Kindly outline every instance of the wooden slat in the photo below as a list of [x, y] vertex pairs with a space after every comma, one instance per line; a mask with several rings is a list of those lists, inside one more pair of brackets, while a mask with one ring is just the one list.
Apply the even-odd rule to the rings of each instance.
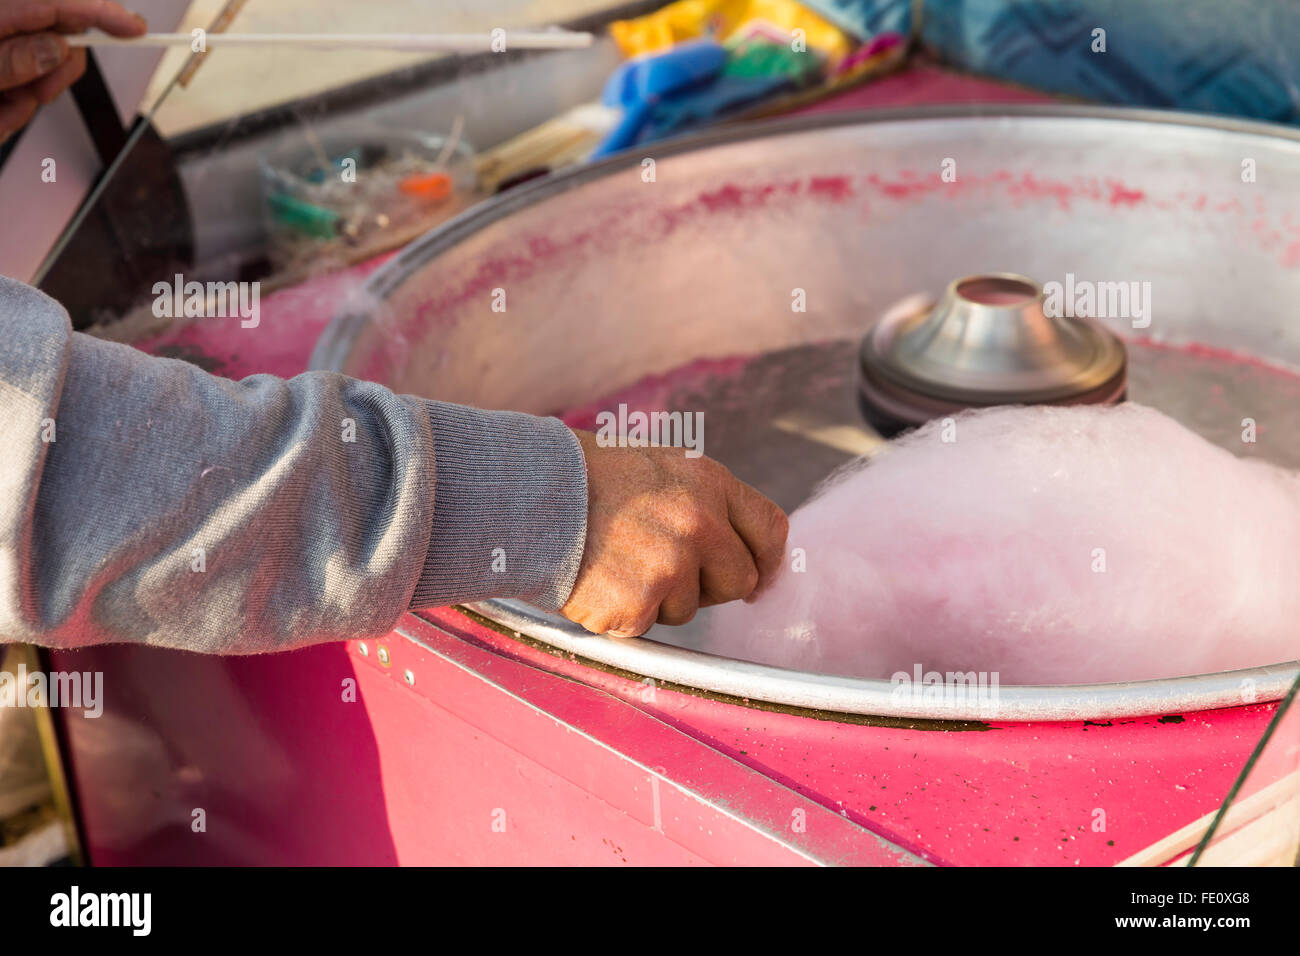
[[[1219, 830], [1220, 834], [1230, 834], [1270, 814], [1270, 823], [1289, 824], [1293, 830], [1297, 829], [1300, 814], [1293, 798], [1300, 796], [1300, 771], [1295, 771], [1267, 786], [1251, 796], [1237, 800], [1228, 810]], [[1218, 810], [1209, 813], [1134, 854], [1117, 865], [1129, 867], [1161, 865], [1194, 848], [1206, 834]]]

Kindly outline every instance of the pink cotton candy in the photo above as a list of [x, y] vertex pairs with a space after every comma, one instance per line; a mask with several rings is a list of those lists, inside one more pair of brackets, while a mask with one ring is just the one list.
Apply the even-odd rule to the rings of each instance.
[[835, 475], [792, 517], [787, 566], [772, 587], [752, 605], [734, 604], [717, 610], [703, 650], [802, 670], [880, 678], [915, 669], [995, 673], [1002, 684], [1081, 683], [1150, 679], [1244, 668], [1300, 659], [1300, 476], [1270, 465], [1236, 458], [1153, 409], [1129, 403], [1113, 408], [1012, 407], [965, 413], [902, 437], [874, 460], [857, 462]]

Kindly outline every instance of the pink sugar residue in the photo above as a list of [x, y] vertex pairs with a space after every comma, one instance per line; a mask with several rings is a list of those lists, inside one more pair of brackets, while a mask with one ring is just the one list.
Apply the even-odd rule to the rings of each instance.
[[1128, 345], [1169, 352], [1174, 352], [1197, 358], [1247, 366], [1278, 375], [1300, 381], [1300, 371], [1287, 366], [1271, 362], [1253, 355], [1224, 348], [1197, 343], [1167, 343], [1148, 337], [1125, 338]]
[[855, 193], [850, 176], [815, 176], [810, 178], [807, 191], [812, 195], [823, 196], [828, 199], [835, 201], [851, 198]]
[[261, 372], [289, 378], [306, 370], [315, 343], [350, 294], [397, 253], [389, 252], [345, 269], [312, 276], [297, 284], [260, 297], [258, 325], [243, 329], [239, 318], [196, 318], [177, 325], [160, 334], [135, 341], [134, 346], [150, 354], [188, 359], [215, 373], [237, 379]]
[[[1121, 181], [1082, 177], [1070, 180], [1048, 179], [1028, 171], [1001, 169], [983, 177], [966, 173], [953, 182], [944, 182], [937, 171], [906, 169], [887, 177], [873, 172], [865, 175], [813, 175], [805, 179], [776, 180], [758, 184], [727, 183], [701, 191], [689, 201], [652, 210], [654, 227], [641, 241], [669, 241], [676, 228], [706, 216], [733, 215], [805, 198], [833, 204], [848, 202], [868, 191], [895, 201], [911, 201], [936, 193], [954, 199], [975, 193], [1001, 193], [1015, 203], [1048, 202], [1067, 212], [1080, 202], [1103, 204], [1114, 210], [1127, 210], [1146, 205], [1161, 209], [1183, 208], [1196, 212], [1210, 211], [1222, 215], [1244, 215], [1245, 207], [1238, 198], [1211, 204], [1206, 194], [1182, 192], [1171, 198], [1158, 198]], [[479, 296], [486, 302], [491, 289], [505, 283], [523, 281], [569, 256], [604, 247], [625, 236], [629, 219], [643, 210], [636, 204], [608, 209], [599, 222], [561, 238], [543, 234], [510, 238], [502, 244], [502, 252], [485, 254], [465, 277], [435, 291], [415, 309], [407, 328], [409, 340], [419, 340], [437, 326], [457, 320], [456, 309]], [[1300, 225], [1283, 220], [1293, 239], [1280, 256], [1282, 266], [1300, 267]], [[1266, 236], [1270, 247], [1284, 240], [1278, 230], [1256, 222], [1256, 237]], [[382, 361], [366, 372], [378, 376], [387, 370]]]
[[1145, 192], [1140, 189], [1134, 189], [1124, 186], [1121, 182], [1108, 182], [1110, 188], [1109, 205], [1114, 206], [1131, 206], [1136, 205], [1144, 201], [1146, 197]]
[[1281, 264], [1288, 268], [1294, 268], [1300, 265], [1300, 238], [1288, 244], [1282, 253]]
[[560, 416], [568, 427], [593, 431], [597, 426], [597, 416], [603, 412], [616, 411], [620, 404], [626, 405], [628, 409], [648, 412], [678, 410], [671, 407], [675, 395], [702, 382], [735, 377], [741, 374], [754, 357], [750, 356], [734, 356], [720, 359], [699, 359], [663, 373], [648, 375], [629, 386], [592, 402], [564, 411]]
[[902, 170], [896, 177], [886, 178], [874, 173], [866, 176], [864, 181], [869, 187], [882, 195], [895, 200], [906, 200], [937, 193], [953, 199], [973, 192], [1003, 189], [1013, 200], [1054, 201], [1060, 209], [1068, 210], [1077, 201], [1104, 202], [1112, 208], [1126, 208], [1140, 205], [1149, 199], [1144, 191], [1114, 180], [1103, 183], [1095, 179], [1081, 178], [1069, 181], [1047, 179], [1027, 171], [1018, 174], [1010, 170], [998, 170], [987, 176], [962, 175], [953, 181], [944, 181], [938, 172], [919, 174], [913, 170]]

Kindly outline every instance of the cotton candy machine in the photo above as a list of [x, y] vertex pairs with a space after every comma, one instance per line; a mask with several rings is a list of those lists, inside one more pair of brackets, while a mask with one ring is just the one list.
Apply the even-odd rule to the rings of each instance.
[[[951, 702], [901, 697], [888, 681], [792, 671], [699, 653], [700, 630], [657, 628], [638, 641], [596, 637], [518, 603], [406, 614], [389, 634], [271, 655], [219, 658], [123, 644], [52, 653], [54, 668], [105, 673], [104, 715], [57, 712], [87, 854], [95, 864], [584, 863], [1157, 864], [1187, 858], [1227, 798], [1234, 804], [1221, 829], [1248, 846], [1233, 861], [1274, 862], [1296, 857], [1238, 823], [1269, 829], [1296, 800], [1300, 750], [1291, 720], [1257, 762], [1252, 755], [1275, 721], [1294, 663], [1136, 684], [1000, 688], [997, 697]], [[1151, 291], [1099, 322], [1125, 342], [1128, 397], [1159, 408], [1233, 452], [1300, 468], [1300, 328], [1292, 316], [1300, 281], [1300, 137], [1265, 126], [1077, 109], [952, 112], [838, 115], [728, 131], [626, 157], [507, 193], [418, 242], [380, 270], [318, 343], [314, 364], [384, 380], [402, 390], [489, 406], [564, 414], [576, 426], [619, 404], [705, 412], [704, 449], [793, 509], [832, 468], [880, 445], [858, 411], [860, 344], [871, 323], [907, 295], [939, 296], [956, 277], [1015, 271], [1077, 303], [1076, 291], [1136, 280]], [[303, 304], [297, 288], [269, 295], [256, 336], [235, 326], [191, 325], [190, 350], [227, 375], [298, 373], [314, 316], [343, 283], [331, 280]], [[1241, 444], [1244, 417], [1257, 422], [1258, 442]]]
[[[415, 244], [375, 276], [318, 343], [313, 365], [386, 382], [395, 389], [453, 401], [563, 416], [587, 428], [600, 408], [681, 409], [706, 413], [705, 450], [789, 509], [797, 506], [829, 471], [881, 441], [858, 415], [854, 369], [863, 332], [885, 308], [920, 290], [938, 296], [955, 277], [1020, 273], [1044, 283], [1068, 311], [1087, 289], [1097, 328], [1083, 342], [1084, 384], [1065, 382], [1086, 400], [1114, 401], [1125, 388], [1123, 350], [1110, 344], [1117, 336], [1128, 344], [1128, 396], [1162, 410], [1232, 451], [1300, 467], [1300, 328], [1293, 316], [1300, 280], [1300, 136], [1257, 125], [1122, 111], [1022, 107], [981, 115], [947, 110], [819, 116], [718, 133], [629, 155], [509, 193]], [[936, 716], [934, 709], [898, 701], [885, 681], [792, 672], [693, 652], [708, 614], [684, 630], [657, 627], [641, 640], [601, 639], [513, 601], [480, 606], [484, 616], [529, 637], [606, 666], [738, 697], [850, 713]], [[1014, 719], [1113, 716], [1235, 704], [1246, 680], [1261, 700], [1280, 697], [1295, 669], [1281, 661], [1253, 672], [1198, 675], [1145, 684], [1001, 688], [998, 715]], [[1241, 443], [1244, 419], [1258, 422], [1265, 441]], [[1007, 308], [995, 289], [975, 308]]]

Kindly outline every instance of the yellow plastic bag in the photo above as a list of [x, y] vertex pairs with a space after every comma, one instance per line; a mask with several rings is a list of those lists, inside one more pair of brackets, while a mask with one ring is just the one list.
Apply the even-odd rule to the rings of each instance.
[[847, 54], [853, 45], [850, 38], [836, 27], [792, 0], [679, 0], [644, 17], [611, 23], [609, 32], [627, 58], [662, 50], [684, 41], [706, 36], [723, 43], [731, 34], [752, 20], [762, 20], [784, 30], [803, 29], [808, 48], [823, 53], [833, 65]]

